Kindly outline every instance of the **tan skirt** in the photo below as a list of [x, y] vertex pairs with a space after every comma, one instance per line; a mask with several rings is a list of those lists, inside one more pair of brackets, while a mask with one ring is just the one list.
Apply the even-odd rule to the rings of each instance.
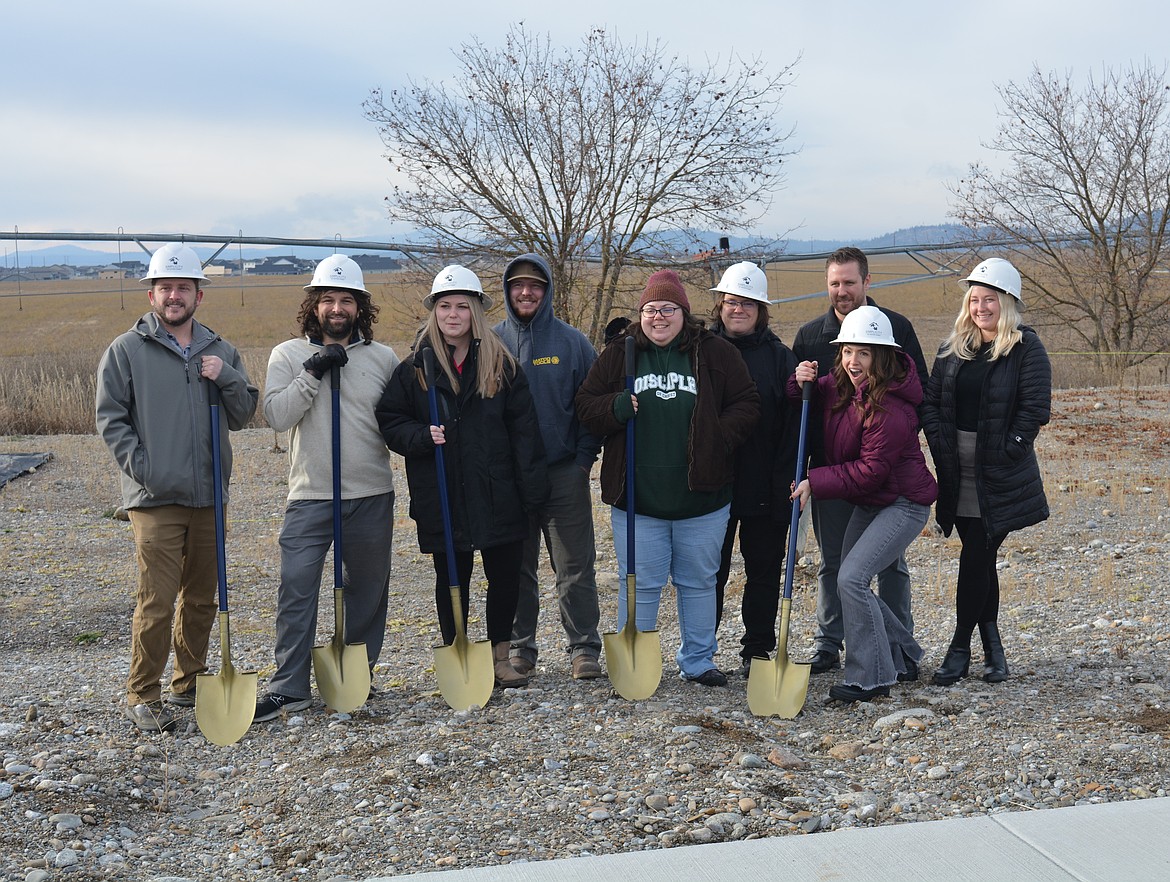
[[981, 516], [976, 486], [975, 467], [977, 440], [977, 433], [957, 430], [957, 439], [959, 474], [960, 479], [956, 512], [957, 517], [977, 518]]

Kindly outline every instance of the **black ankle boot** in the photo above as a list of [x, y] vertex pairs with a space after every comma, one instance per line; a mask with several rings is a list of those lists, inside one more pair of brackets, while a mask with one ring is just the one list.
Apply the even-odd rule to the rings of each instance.
[[984, 671], [983, 678], [986, 682], [993, 683], [1004, 682], [1008, 677], [1009, 671], [996, 621], [979, 623], [979, 627], [984, 649]]
[[943, 686], [952, 685], [962, 678], [967, 676], [969, 671], [970, 653], [969, 645], [956, 645], [953, 641], [948, 649], [942, 665], [933, 675], [933, 684]]

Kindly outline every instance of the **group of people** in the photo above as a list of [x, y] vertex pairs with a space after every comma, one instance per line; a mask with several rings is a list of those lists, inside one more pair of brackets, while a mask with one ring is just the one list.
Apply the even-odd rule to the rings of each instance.
[[[354, 260], [338, 254], [319, 262], [297, 315], [298, 335], [274, 347], [268, 365], [262, 409], [269, 426], [289, 433], [289, 483], [276, 602], [276, 669], [254, 712], [256, 722], [308, 707], [320, 583], [339, 505], [346, 643], [364, 644], [371, 673], [380, 654], [387, 620], [394, 496], [390, 451], [403, 455], [419, 548], [433, 557], [437, 614], [444, 644], [457, 637], [449, 573], [457, 574], [465, 622], [476, 550], [486, 578], [486, 625], [498, 687], [525, 687], [538, 664], [539, 549], [548, 549], [572, 677], [603, 677], [590, 475], [599, 453], [601, 494], [610, 511], [619, 576], [618, 628], [626, 624], [627, 531], [634, 535], [637, 628], [656, 629], [662, 589], [674, 585], [679, 620], [678, 676], [705, 686], [726, 686], [716, 640], [736, 539], [745, 565], [739, 675], [773, 651], [789, 513], [811, 501], [813, 527], [821, 550], [813, 673], [845, 668], [829, 696], [846, 703], [885, 695], [896, 681], [917, 679], [923, 651], [914, 638], [905, 550], [926, 524], [932, 503], [941, 528], [962, 538], [954, 636], [933, 682], [945, 686], [968, 674], [975, 626], [983, 636], [985, 680], [999, 682], [1009, 674], [997, 626], [996, 553], [1006, 534], [1048, 516], [1032, 442], [1049, 413], [1050, 367], [1040, 339], [1020, 321], [1021, 277], [1006, 260], [987, 259], [969, 277], [961, 311], [929, 374], [910, 321], [872, 303], [866, 256], [848, 247], [832, 254], [825, 266], [830, 310], [801, 328], [790, 350], [770, 328], [766, 275], [749, 261], [730, 266], [716, 287], [709, 325], [692, 312], [685, 285], [671, 269], [648, 277], [633, 322], [611, 323], [600, 356], [582, 333], [555, 316], [553, 271], [540, 254], [519, 255], [503, 271], [504, 320], [490, 327], [492, 300], [473, 271], [456, 264], [441, 270], [423, 301], [427, 316], [404, 360], [373, 338], [378, 309]], [[193, 250], [175, 243], [156, 250], [145, 278], [151, 310], [110, 346], [99, 365], [96, 422], [122, 473], [123, 501], [133, 524], [140, 574], [132, 631], [126, 714], [143, 731], [165, 731], [175, 724], [169, 705], [192, 706], [217, 606], [211, 445], [221, 445], [224, 499], [232, 470], [227, 432], [247, 425], [261, 401], [235, 348], [193, 318], [207, 279]], [[819, 419], [810, 431], [808, 476], [795, 486], [802, 385], [810, 383]], [[228, 423], [214, 440], [206, 417], [211, 382], [218, 387]], [[340, 490], [333, 477], [334, 405], [341, 413]], [[627, 434], [635, 446], [631, 512], [627, 502]], [[917, 436], [924, 428], [939, 480], [928, 469]], [[161, 680], [173, 646], [173, 676], [164, 702]], [[626, 340], [634, 346], [632, 393], [627, 384]]]

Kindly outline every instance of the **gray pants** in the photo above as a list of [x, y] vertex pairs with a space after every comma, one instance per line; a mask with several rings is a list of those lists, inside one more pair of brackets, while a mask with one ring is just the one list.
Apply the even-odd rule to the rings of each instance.
[[[855, 506], [843, 500], [823, 500], [814, 497], [812, 503], [813, 529], [820, 549], [821, 561], [818, 576], [816, 649], [840, 653], [845, 642], [845, 629], [842, 619], [842, 608], [838, 590], [838, 573], [842, 558], [842, 543]], [[900, 551], [898, 556], [878, 573], [878, 595], [911, 635], [914, 629], [911, 607], [910, 577], [904, 555]]]
[[539, 608], [538, 562], [542, 536], [547, 545], [555, 577], [562, 625], [566, 633], [570, 658], [583, 653], [599, 657], [602, 643], [598, 632], [599, 608], [595, 569], [595, 546], [592, 503], [588, 473], [571, 460], [549, 467], [550, 494], [546, 507], [531, 521], [529, 534], [524, 544], [517, 609], [513, 628], [511, 653], [535, 663], [538, 652], [536, 637]]
[[[300, 699], [310, 697], [311, 650], [316, 637], [319, 596], [326, 555], [333, 542], [332, 502], [328, 500], [295, 500], [288, 504], [279, 540], [281, 555], [281, 578], [277, 596], [275, 661], [277, 668], [268, 689], [277, 694]], [[342, 551], [345, 623], [344, 638], [347, 643], [365, 643], [369, 665], [373, 666], [380, 654], [386, 627], [393, 521], [393, 493], [368, 497], [341, 501]], [[333, 578], [329, 578], [329, 607], [332, 611]]]
[[910, 632], [870, 587], [874, 575], [902, 555], [927, 522], [930, 508], [900, 497], [888, 506], [855, 506], [844, 534], [838, 582], [848, 649], [845, 661], [843, 683], [867, 689], [892, 685], [898, 674], [906, 672], [908, 659], [916, 664], [921, 660], [922, 651]]

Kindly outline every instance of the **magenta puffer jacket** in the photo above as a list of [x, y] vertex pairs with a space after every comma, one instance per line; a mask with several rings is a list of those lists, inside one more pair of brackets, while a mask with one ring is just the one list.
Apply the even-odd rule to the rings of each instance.
[[[856, 505], [885, 506], [902, 497], [920, 505], [931, 505], [937, 497], [938, 487], [934, 477], [928, 469], [918, 438], [919, 423], [916, 408], [922, 401], [922, 388], [914, 363], [900, 351], [899, 356], [908, 373], [900, 383], [892, 384], [878, 407], [866, 403], [864, 413], [857, 407], [867, 388], [865, 384], [855, 392], [850, 406], [836, 411], [831, 410], [836, 398], [835, 383], [831, 374], [818, 378], [813, 400], [821, 406], [824, 431], [824, 466], [812, 469], [807, 477], [814, 497], [845, 500]], [[788, 380], [789, 397], [799, 400], [800, 392], [794, 376]]]

